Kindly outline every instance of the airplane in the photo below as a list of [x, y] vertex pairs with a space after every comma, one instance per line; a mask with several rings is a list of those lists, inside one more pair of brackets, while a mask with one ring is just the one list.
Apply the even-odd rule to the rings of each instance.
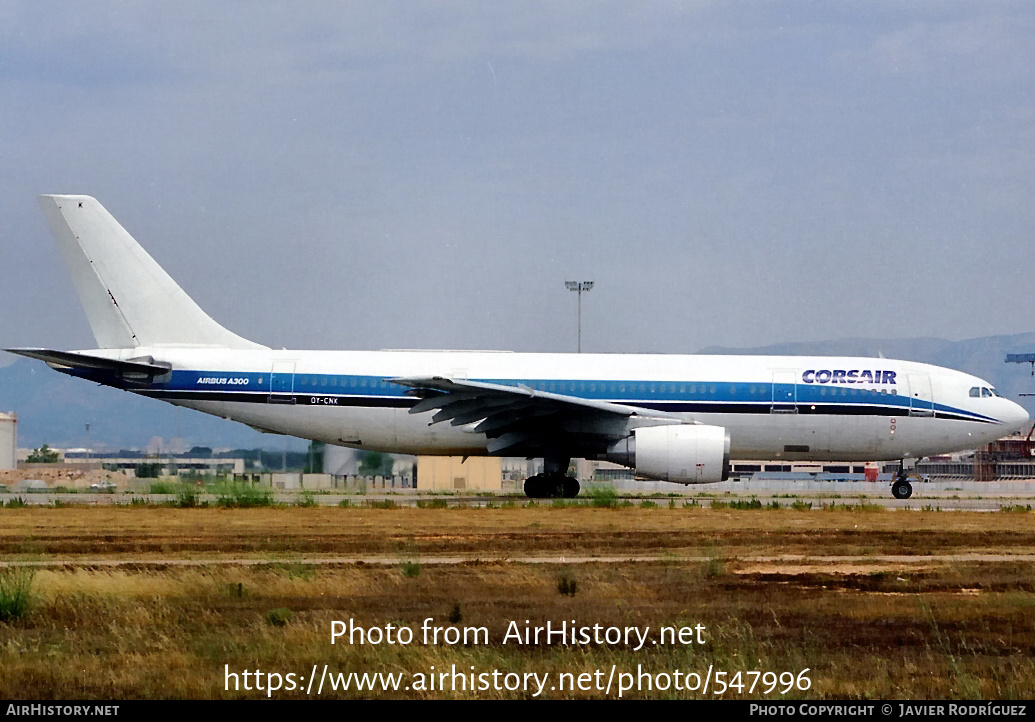
[[42, 195], [40, 201], [99, 347], [76, 351], [16, 347], [9, 352], [40, 360], [63, 373], [246, 424], [259, 430], [360, 449], [421, 455], [514, 456], [543, 459], [544, 471], [525, 480], [524, 491], [531, 498], [576, 497], [581, 487], [566, 473], [572, 457], [605, 460], [631, 467], [638, 477], [687, 484], [715, 483], [728, 478], [731, 458], [794, 461], [902, 461], [890, 490], [897, 499], [912, 495], [909, 466], [925, 456], [976, 448], [1022, 427], [1030, 418], [1023, 407], [999, 395], [991, 384], [972, 375], [927, 364], [880, 358], [769, 356], [526, 353], [467, 351], [366, 351], [274, 350], [236, 335], [209, 317], [94, 198], [83, 195]]

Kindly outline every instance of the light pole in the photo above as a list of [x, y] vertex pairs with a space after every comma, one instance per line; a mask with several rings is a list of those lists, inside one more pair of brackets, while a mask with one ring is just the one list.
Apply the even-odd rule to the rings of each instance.
[[581, 353], [581, 296], [582, 292], [589, 292], [593, 287], [594, 281], [575, 282], [573, 281], [565, 281], [566, 288], [570, 291], [574, 291], [578, 293], [578, 340], [577, 344], [578, 353]]

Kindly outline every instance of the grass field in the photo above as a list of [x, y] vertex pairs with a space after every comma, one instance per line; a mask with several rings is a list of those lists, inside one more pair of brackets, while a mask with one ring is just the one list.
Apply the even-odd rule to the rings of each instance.
[[[0, 569], [7, 585], [30, 579], [29, 607], [0, 623], [0, 696], [11, 698], [208, 698], [265, 696], [265, 692], [225, 691], [224, 671], [264, 670], [307, 681], [314, 665], [335, 672], [403, 672], [409, 681], [431, 670], [549, 674], [553, 686], [562, 674], [661, 672], [749, 671], [807, 673], [810, 689], [791, 689], [787, 696], [809, 698], [1031, 698], [1035, 689], [1035, 564], [1019, 557], [1035, 553], [1035, 517], [1030, 513], [1002, 513], [659, 508], [362, 509], [352, 508], [175, 509], [134, 507], [0, 509], [0, 560], [68, 562], [61, 567]], [[644, 628], [703, 625], [705, 644], [678, 644], [501, 644], [511, 621]], [[410, 645], [330, 644], [331, 621], [353, 619], [364, 626], [405, 625], [418, 634]], [[325, 690], [322, 697], [529, 697], [525, 690]], [[428, 617], [436, 627], [485, 628], [490, 644], [422, 644], [418, 633]], [[535, 555], [605, 557], [600, 562], [531, 564], [505, 558]], [[616, 697], [616, 689], [551, 690], [548, 684], [541, 697]], [[263, 559], [260, 565], [170, 566], [170, 560]], [[632, 697], [712, 697], [712, 691], [629, 690]], [[380, 564], [315, 563], [317, 557], [374, 556]], [[432, 564], [443, 555], [494, 557], [491, 561]], [[774, 693], [731, 689], [724, 697], [780, 697]], [[606, 556], [652, 554], [652, 561], [616, 562]], [[128, 565], [110, 569], [90, 562], [120, 558]], [[305, 697], [303, 689], [276, 691], [277, 698]], [[996, 555], [980, 562], [967, 559], [972, 554]], [[5, 591], [0, 583], [0, 620]]]

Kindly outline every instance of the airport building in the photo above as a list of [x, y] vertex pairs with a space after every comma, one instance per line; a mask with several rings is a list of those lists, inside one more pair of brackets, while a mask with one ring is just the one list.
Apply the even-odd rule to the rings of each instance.
[[503, 477], [501, 457], [418, 456], [417, 461], [417, 485], [418, 490], [483, 491], [501, 491]]
[[231, 476], [245, 473], [245, 460], [240, 458], [230, 458], [214, 457], [194, 458], [190, 456], [154, 458], [101, 457], [97, 456], [88, 458], [76, 457], [66, 453], [64, 466], [81, 465], [85, 468], [101, 468], [112, 471], [119, 471], [131, 477], [141, 475], [137, 473], [145, 468], [149, 476], [170, 476], [188, 474], [197, 474], [217, 476]]
[[0, 413], [0, 470], [13, 470], [17, 468], [17, 418], [15, 412], [9, 413]]

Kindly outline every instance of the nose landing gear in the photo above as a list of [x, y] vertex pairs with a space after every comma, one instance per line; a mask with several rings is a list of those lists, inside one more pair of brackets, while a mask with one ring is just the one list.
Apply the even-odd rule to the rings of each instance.
[[907, 499], [911, 497], [913, 489], [910, 480], [911, 477], [921, 482], [925, 481], [924, 477], [915, 471], [915, 467], [912, 469], [905, 468], [905, 462], [896, 474], [891, 488], [892, 494], [896, 499]]
[[912, 487], [907, 478], [906, 478], [900, 474], [893, 484], [891, 489], [893, 496], [897, 499], [909, 499], [912, 493]]

